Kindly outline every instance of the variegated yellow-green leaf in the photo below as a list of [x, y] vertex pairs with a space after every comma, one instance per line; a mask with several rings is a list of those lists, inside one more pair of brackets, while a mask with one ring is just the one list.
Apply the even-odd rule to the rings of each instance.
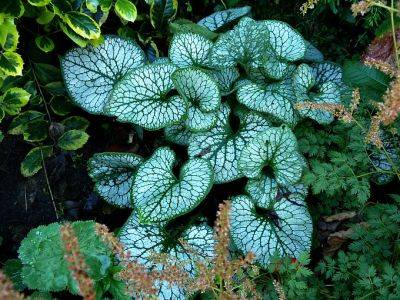
[[51, 146], [40, 146], [42, 147], [37, 147], [30, 150], [24, 159], [21, 164], [21, 174], [26, 177], [29, 177], [37, 173], [42, 167], [44, 159], [45, 159], [49, 157], [53, 154], [53, 147]]
[[33, 121], [40, 120], [44, 120], [44, 116], [46, 116], [41, 112], [28, 110], [18, 115], [14, 118], [9, 126], [8, 131], [9, 134], [17, 135], [18, 134], [22, 134], [25, 130], [28, 123]]
[[115, 12], [116, 12], [118, 16], [125, 20], [130, 22], [134, 22], [136, 20], [137, 14], [137, 10], [135, 5], [129, 0], [117, 0], [115, 4]]
[[154, 28], [161, 28], [161, 26], [164, 26], [176, 15], [178, 7], [178, 0], [151, 0], [150, 13], [150, 19], [151, 23]]
[[0, 7], [0, 14], [3, 14], [10, 17], [13, 17], [17, 18], [23, 15], [25, 10], [23, 3], [21, 0], [2, 0]]
[[0, 24], [0, 45], [3, 50], [8, 51], [15, 51], [17, 48], [17, 46], [19, 38], [19, 34], [15, 24], [13, 18], [4, 18], [3, 23]]
[[35, 38], [35, 42], [38, 48], [42, 50], [44, 52], [51, 52], [54, 48], [54, 43], [52, 39], [48, 37], [44, 36], [39, 36]]
[[51, 1], [52, 0], [28, 0], [29, 4], [32, 4], [30, 5], [40, 7], [48, 5]]
[[30, 94], [25, 90], [21, 88], [15, 87], [8, 89], [2, 97], [0, 97], [0, 106], [7, 114], [11, 115], [15, 115], [19, 113], [22, 107], [26, 105], [29, 101], [30, 97]]
[[78, 116], [71, 116], [61, 121], [61, 125], [62, 123], [64, 125], [66, 130], [71, 130], [73, 129], [82, 130], [84, 131], [89, 127], [90, 123], [88, 120], [82, 117]]
[[61, 149], [69, 151], [73, 151], [78, 149], [84, 146], [84, 144], [88, 141], [89, 137], [89, 135], [85, 132], [81, 130], [79, 130], [73, 129], [66, 132], [58, 139], [57, 144]]
[[6, 52], [0, 53], [0, 74], [2, 73], [5, 75], [13, 76], [17, 76], [22, 75], [23, 63], [22, 57], [17, 53], [8, 51], [4, 51]]
[[64, 20], [71, 29], [79, 35], [87, 39], [95, 39], [99, 38], [101, 33], [99, 25], [95, 22], [92, 18], [85, 14], [80, 12], [73, 11], [68, 13], [64, 15]]
[[89, 41], [89, 40], [86, 39], [77, 34], [77, 33], [68, 26], [62, 22], [60, 20], [59, 25], [60, 27], [63, 32], [74, 42], [81, 47], [85, 47], [88, 45]]
[[39, 119], [37, 120], [31, 121], [27, 123], [23, 130], [23, 137], [25, 141], [32, 142], [38, 142], [43, 141], [47, 138], [49, 129], [49, 122], [45, 120], [41, 120]]
[[44, 25], [50, 23], [54, 18], [55, 14], [53, 11], [45, 9], [42, 9], [40, 12], [39, 16], [36, 18], [36, 22], [39, 24]]

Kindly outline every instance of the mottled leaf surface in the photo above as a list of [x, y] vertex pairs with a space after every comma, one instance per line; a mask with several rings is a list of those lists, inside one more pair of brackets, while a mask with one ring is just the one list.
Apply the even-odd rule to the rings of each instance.
[[143, 161], [141, 157], [132, 153], [105, 152], [103, 153], [97, 153], [88, 161], [88, 168], [89, 174], [95, 183], [95, 189], [99, 195], [112, 205], [131, 208], [132, 206], [130, 199], [130, 193], [133, 182], [134, 174], [138, 167]]
[[245, 83], [240, 85], [237, 91], [237, 98], [239, 102], [251, 109], [268, 114], [282, 122], [290, 124], [296, 123], [297, 119], [293, 106], [292, 101], [294, 101], [294, 96], [292, 92], [290, 79], [282, 82], [266, 85], [256, 84], [251, 82]]
[[244, 16], [249, 14], [251, 10], [251, 6], [243, 6], [245, 7], [233, 8], [216, 12], [200, 20], [197, 24], [206, 28], [212, 31], [216, 31], [222, 27]]
[[139, 216], [143, 222], [156, 222], [170, 220], [176, 217], [191, 211], [204, 199], [210, 190], [213, 184], [213, 171], [211, 165], [207, 160], [199, 158], [191, 159], [184, 164], [180, 170], [179, 176], [174, 175], [173, 168], [175, 161], [175, 155], [173, 151], [165, 146], [157, 149], [151, 157], [139, 167], [135, 177], [132, 192], [132, 198], [138, 212]]
[[285, 198], [271, 204], [268, 209], [257, 209], [256, 202], [248, 196], [238, 196], [233, 198], [231, 212], [231, 235], [233, 242], [238, 249], [245, 253], [251, 252], [255, 254], [257, 263], [266, 268], [274, 255], [287, 256], [297, 259], [302, 252], [309, 251], [311, 246], [312, 226], [312, 222], [304, 201], [300, 198], [293, 196]]
[[189, 67], [187, 66], [205, 67], [209, 65], [208, 57], [213, 44], [210, 40], [199, 34], [189, 32], [187, 33], [179, 33], [174, 35], [171, 42], [169, 52], [169, 57], [173, 63], [179, 67]]
[[[151, 260], [151, 256], [157, 253], [166, 253], [183, 265], [189, 276], [195, 276], [197, 272], [194, 260], [209, 261], [214, 255], [214, 250], [215, 242], [212, 228], [205, 224], [191, 225], [178, 234], [171, 235], [171, 233], [156, 224], [141, 224], [137, 215], [133, 214], [122, 228], [119, 234], [119, 238], [121, 242], [125, 247], [125, 251], [129, 252], [132, 259], [147, 266], [150, 269], [154, 267], [160, 270], [164, 269], [161, 265], [157, 265]], [[185, 299], [185, 293], [182, 289], [175, 285], [169, 286], [168, 282], [157, 282], [157, 287], [159, 290], [158, 297], [161, 299]], [[182, 244], [182, 240], [186, 244]]]
[[271, 127], [247, 143], [242, 152], [239, 161], [239, 168], [247, 178], [257, 178], [266, 173], [274, 178], [279, 185], [284, 186], [288, 186], [297, 183], [301, 177], [304, 166], [304, 160], [298, 151], [297, 141], [295, 136], [289, 128], [285, 126], [279, 127]]
[[241, 118], [238, 131], [233, 131], [229, 121], [229, 116], [232, 112], [226, 103], [221, 108], [218, 114], [218, 120], [215, 126], [208, 131], [193, 134], [190, 139], [188, 151], [190, 157], [201, 157], [209, 160], [214, 170], [215, 178], [215, 183], [225, 183], [242, 177], [242, 173], [238, 170], [238, 160], [242, 150], [248, 142], [258, 134], [269, 127], [269, 123], [266, 119], [259, 115], [254, 113], [248, 113]]
[[179, 69], [173, 73], [172, 78], [175, 86], [179, 93], [189, 104], [188, 114], [186, 124], [189, 129], [195, 131], [202, 131], [210, 128], [215, 124], [217, 115], [216, 111], [219, 107], [221, 102], [221, 95], [217, 83], [206, 73], [198, 69], [188, 67], [190, 68]]
[[145, 66], [134, 70], [126, 76], [116, 85], [109, 101], [106, 106], [107, 113], [116, 116], [119, 121], [132, 123], [143, 127], [149, 130], [156, 130], [170, 125], [179, 123], [186, 114], [187, 106], [185, 100], [178, 96], [169, 96], [168, 93], [172, 91], [174, 87], [171, 76], [176, 69], [174, 65], [166, 63], [159, 63]]
[[103, 114], [105, 105], [115, 84], [129, 71], [145, 64], [145, 54], [135, 42], [115, 36], [105, 36], [103, 43], [97, 47], [89, 46], [85, 48], [76, 48], [69, 51], [61, 60], [61, 66], [66, 88], [72, 99], [77, 105], [89, 112], [95, 114]]

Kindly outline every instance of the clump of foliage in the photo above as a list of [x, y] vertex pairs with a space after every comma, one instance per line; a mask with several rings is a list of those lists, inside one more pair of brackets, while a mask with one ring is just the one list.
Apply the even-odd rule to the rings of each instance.
[[[304, 201], [308, 190], [299, 183], [307, 163], [298, 148], [297, 140], [291, 129], [301, 118], [309, 118], [321, 124], [328, 124], [333, 121], [333, 114], [319, 109], [296, 109], [294, 104], [304, 102], [341, 104], [347, 90], [342, 81], [341, 67], [323, 60], [322, 54], [289, 25], [276, 21], [257, 21], [244, 16], [234, 28], [224, 33], [211, 34], [249, 11], [245, 8], [216, 13], [195, 24], [176, 24], [168, 56], [149, 61], [143, 51], [134, 41], [114, 36], [106, 36], [101, 46], [71, 49], [61, 60], [62, 71], [68, 93], [76, 104], [91, 113], [117, 117], [119, 121], [133, 124], [152, 131], [163, 129], [167, 140], [178, 145], [187, 146], [189, 159], [182, 166], [182, 158], [177, 158], [170, 145], [158, 148], [147, 160], [129, 153], [99, 153], [89, 162], [89, 171], [96, 184], [96, 188], [106, 201], [121, 207], [134, 207], [132, 215], [120, 231], [121, 241], [131, 253], [132, 258], [152, 268], [149, 258], [152, 252], [173, 255], [177, 260], [193, 259], [181, 240], [200, 257], [207, 260], [213, 258], [213, 235], [210, 227], [201, 220], [191, 219], [184, 225], [178, 225], [174, 220], [191, 212], [205, 199], [213, 184], [223, 184], [245, 177], [249, 179], [243, 191], [248, 195], [232, 198], [232, 242], [240, 253], [254, 252], [257, 263], [266, 268], [274, 255], [297, 257], [311, 246], [312, 222]], [[183, 297], [185, 291], [160, 283], [159, 297]], [[197, 276], [196, 265], [192, 265], [189, 270], [190, 276]]]

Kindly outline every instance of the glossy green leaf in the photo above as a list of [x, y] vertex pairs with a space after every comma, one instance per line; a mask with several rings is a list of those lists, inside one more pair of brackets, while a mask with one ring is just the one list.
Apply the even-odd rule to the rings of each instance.
[[89, 46], [85, 49], [77, 48], [69, 51], [61, 60], [61, 66], [64, 79], [67, 90], [74, 102], [81, 107], [91, 113], [98, 114], [104, 113], [104, 107], [114, 86], [126, 74], [132, 70], [145, 64], [145, 54], [135, 42], [114, 36], [105, 36], [104, 43], [96, 48]]
[[267, 267], [273, 256], [287, 256], [298, 259], [301, 252], [310, 251], [311, 246], [312, 228], [312, 222], [305, 203], [301, 198], [295, 196], [291, 196], [272, 203], [267, 209], [259, 209], [253, 199], [246, 196], [238, 196], [233, 198], [230, 217], [231, 223], [231, 234], [232, 240], [236, 247], [244, 253], [251, 252], [255, 254], [256, 260], [262, 267]]
[[286, 80], [284, 81], [267, 85], [256, 84], [251, 82], [241, 84], [237, 91], [237, 98], [240, 103], [251, 109], [264, 113], [266, 113], [280, 121], [290, 124], [295, 124], [297, 120], [292, 101], [295, 100], [290, 80]]
[[204, 27], [192, 22], [192, 21], [185, 19], [179, 19], [175, 21], [170, 23], [169, 26], [170, 31], [174, 34], [185, 33], [191, 33], [198, 34], [210, 40], [214, 40], [218, 37], [218, 33], [213, 32]]
[[179, 123], [186, 114], [187, 108], [186, 102], [180, 96], [169, 96], [169, 94], [174, 88], [171, 76], [176, 69], [175, 65], [162, 63], [149, 65], [133, 70], [116, 85], [109, 101], [106, 106], [106, 112], [117, 117], [119, 121], [128, 122], [139, 125], [149, 130], [155, 130]]
[[221, 95], [217, 83], [206, 73], [198, 69], [193, 68], [189, 68], [179, 69], [172, 74], [172, 79], [175, 86], [179, 93], [189, 104], [188, 112], [188, 116], [186, 120], [186, 125], [190, 130], [197, 131], [207, 130], [216, 124], [217, 114], [217, 109], [219, 108], [221, 101]]
[[24, 159], [21, 164], [21, 174], [26, 177], [29, 177], [35, 174], [42, 168], [44, 159], [48, 158], [49, 157], [53, 154], [53, 147], [51, 146], [39, 146], [41, 147], [36, 147], [32, 149], [29, 151]]
[[303, 59], [310, 62], [322, 62], [324, 59], [324, 57], [322, 53], [313, 45], [310, 42], [306, 41], [305, 42], [306, 46], [306, 50]]
[[132, 206], [130, 199], [130, 194], [132, 187], [134, 175], [138, 167], [143, 161], [141, 157], [132, 153], [121, 153], [105, 152], [103, 153], [97, 153], [88, 161], [88, 168], [89, 174], [95, 183], [95, 189], [99, 195], [105, 199], [109, 203], [121, 207], [126, 207], [131, 208]]
[[85, 145], [89, 138], [89, 135], [85, 132], [81, 130], [78, 130], [75, 129], [67, 131], [58, 139], [57, 144], [61, 149], [69, 151], [73, 151], [81, 148]]
[[215, 183], [226, 183], [237, 179], [243, 176], [238, 167], [238, 160], [243, 149], [247, 143], [260, 133], [269, 128], [269, 122], [261, 116], [254, 113], [248, 113], [240, 117], [240, 124], [233, 124], [239, 128], [233, 131], [229, 116], [233, 114], [227, 104], [223, 104], [218, 114], [218, 120], [215, 126], [208, 131], [197, 133], [192, 135], [189, 141], [189, 147], [188, 149], [189, 157], [201, 157], [210, 161], [214, 171]]
[[240, 21], [233, 29], [223, 34], [218, 38], [213, 47], [211, 52], [210, 61], [212, 65], [218, 68], [234, 67], [239, 63], [243, 65], [254, 64], [260, 64], [267, 49], [268, 31], [255, 21], [247, 17], [243, 17]]
[[161, 27], [166, 25], [170, 20], [174, 18], [177, 12], [178, 6], [178, 0], [151, 0], [150, 13], [150, 19], [151, 23], [154, 28], [161, 28]]
[[295, 136], [287, 126], [271, 127], [246, 144], [239, 158], [239, 168], [247, 178], [258, 178], [264, 174], [268, 175], [276, 180], [280, 186], [289, 186], [298, 182], [301, 177], [304, 167], [304, 160], [298, 151], [297, 141]]
[[0, 143], [3, 141], [4, 137], [4, 135], [2, 131], [0, 129]]
[[139, 167], [134, 182], [132, 192], [132, 198], [138, 212], [140, 219], [144, 222], [155, 222], [171, 220], [176, 217], [189, 212], [199, 205], [209, 192], [213, 184], [213, 171], [210, 163], [206, 160], [199, 158], [191, 159], [182, 166], [179, 176], [173, 173], [173, 167], [176, 159], [173, 151], [166, 147], [162, 147], [157, 149], [151, 157]]
[[[163, 267], [155, 263], [151, 260], [151, 256], [155, 253], [162, 253], [166, 254], [183, 265], [189, 276], [194, 277], [198, 271], [195, 261], [206, 263], [213, 258], [214, 254], [215, 241], [212, 228], [205, 224], [192, 225], [177, 233], [172, 233], [156, 224], [141, 224], [137, 215], [133, 213], [125, 225], [121, 229], [119, 236], [120, 242], [124, 245], [125, 251], [130, 253], [131, 259], [143, 264], [150, 269], [156, 268], [162, 272]], [[166, 282], [157, 282], [156, 285], [158, 289], [158, 299], [185, 299], [186, 293], [181, 288], [174, 284], [171, 286]]]
[[250, 14], [251, 8], [250, 6], [243, 6], [245, 7], [234, 8], [216, 12], [200, 20], [197, 24], [203, 26], [212, 31], [215, 31], [221, 28], [242, 17]]
[[55, 17], [55, 13], [53, 11], [45, 9], [42, 9], [39, 14], [37, 18], [36, 17], [36, 22], [41, 25], [49, 24], [54, 18]]
[[120, 17], [124, 20], [131, 22], [135, 22], [137, 15], [137, 10], [135, 5], [129, 0], [117, 0], [115, 4], [115, 11], [119, 17]]
[[35, 42], [38, 48], [47, 53], [47, 52], [51, 52], [54, 48], [55, 46], [53, 41], [51, 38], [44, 36], [39, 36], [35, 38]]
[[17, 87], [12, 87], [14, 88], [9, 88], [0, 98], [0, 108], [10, 115], [16, 115], [20, 112], [22, 107], [26, 105], [29, 101], [31, 95], [25, 90], [21, 88]]
[[183, 33], [175, 34], [172, 39], [169, 50], [169, 57], [173, 63], [179, 67], [186, 67], [190, 66], [201, 67], [205, 67], [209, 65], [208, 57], [213, 44], [211, 41], [199, 34], [192, 33]]
[[[78, 294], [79, 289], [74, 277], [68, 267], [68, 262], [65, 258], [65, 248], [62, 240], [60, 236], [61, 223], [54, 223], [46, 226], [40, 226], [31, 230], [22, 242], [18, 251], [20, 259], [23, 265], [22, 272], [23, 282], [31, 289], [36, 289], [44, 291], [63, 291], [69, 289], [73, 294]], [[86, 271], [95, 284], [101, 279], [105, 277], [107, 271], [110, 265], [110, 260], [111, 252], [108, 246], [102, 242], [101, 238], [96, 234], [94, 221], [80, 221], [71, 223], [76, 238], [79, 245], [79, 252], [83, 256], [88, 267]]]
[[[299, 67], [298, 67], [293, 76], [293, 89], [296, 96], [296, 100], [298, 103], [305, 102], [310, 102], [320, 104], [339, 104], [341, 101], [341, 92], [340, 88], [341, 78], [341, 70], [328, 63], [323, 63], [321, 64], [317, 64], [314, 68], [302, 63]], [[308, 108], [300, 108], [299, 112], [301, 116], [310, 118], [321, 124], [328, 124], [332, 122], [334, 118], [333, 114], [325, 110]]]
[[24, 62], [23, 62], [22, 58], [19, 54], [14, 52], [6, 51], [7, 52], [0, 53], [0, 73], [1, 75], [1, 71], [5, 75], [14, 76], [18, 76], [22, 75], [22, 71]]

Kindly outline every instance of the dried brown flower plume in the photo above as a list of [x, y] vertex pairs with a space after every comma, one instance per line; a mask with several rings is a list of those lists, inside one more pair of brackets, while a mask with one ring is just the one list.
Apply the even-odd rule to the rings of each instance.
[[4, 273], [0, 271], [0, 300], [19, 300], [26, 299], [26, 297], [22, 294], [16, 291], [15, 290], [11, 281], [6, 277]]

